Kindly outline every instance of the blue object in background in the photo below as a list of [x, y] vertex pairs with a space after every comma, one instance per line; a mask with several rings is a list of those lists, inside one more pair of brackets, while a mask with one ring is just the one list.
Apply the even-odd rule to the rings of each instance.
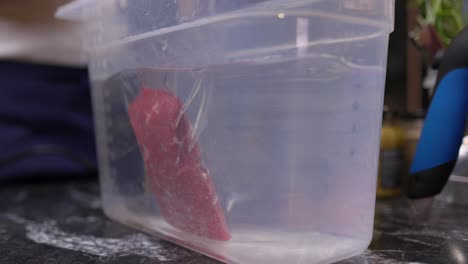
[[440, 82], [432, 101], [430, 109], [425, 122], [424, 132], [419, 141], [417, 152], [412, 164], [411, 173], [415, 173], [438, 166], [457, 159], [460, 146], [465, 130], [465, 121], [467, 116], [468, 102], [468, 68], [458, 69], [448, 73]]
[[460, 146], [464, 135], [468, 110], [468, 27], [466, 27], [453, 41], [446, 51], [440, 66], [436, 90], [433, 97], [413, 162], [408, 180], [407, 179], [406, 193], [411, 198], [421, 198], [430, 197], [440, 193], [447, 182], [453, 170], [457, 160]]
[[85, 175], [96, 174], [96, 158], [90, 92], [87, 69], [81, 68], [74, 68], [13, 62], [0, 62], [0, 180], [39, 175]]

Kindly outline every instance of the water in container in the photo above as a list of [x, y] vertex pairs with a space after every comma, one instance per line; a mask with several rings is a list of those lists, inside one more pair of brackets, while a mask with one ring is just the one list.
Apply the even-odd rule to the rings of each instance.
[[90, 67], [100, 164], [100, 176], [104, 211], [111, 218], [228, 263], [330, 263], [358, 254], [366, 249], [371, 240], [388, 39], [391, 28], [393, 1], [387, 0], [219, 1], [138, 1], [76, 2], [62, 10], [62, 16], [87, 20], [88, 37], [85, 44], [90, 54]]

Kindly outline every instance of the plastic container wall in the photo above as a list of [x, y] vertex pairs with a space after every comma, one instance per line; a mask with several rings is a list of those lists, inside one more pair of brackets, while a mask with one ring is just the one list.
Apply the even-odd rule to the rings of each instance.
[[232, 263], [330, 263], [358, 254], [366, 249], [371, 240], [388, 40], [393, 24], [393, 0], [162, 0], [102, 1], [80, 0], [62, 8], [57, 16], [86, 21], [87, 36], [85, 45], [89, 52], [100, 167], [100, 175], [104, 211], [113, 219], [154, 234], [222, 261]]

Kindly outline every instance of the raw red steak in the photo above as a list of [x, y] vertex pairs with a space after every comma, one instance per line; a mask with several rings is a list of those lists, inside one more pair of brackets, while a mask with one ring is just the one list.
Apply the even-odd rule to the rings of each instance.
[[227, 224], [208, 170], [203, 167], [198, 145], [192, 140], [190, 123], [184, 115], [180, 116], [182, 105], [179, 99], [168, 91], [163, 89], [157, 89], [143, 88], [140, 93], [131, 103], [128, 108], [129, 117], [143, 156], [150, 189], [155, 193], [161, 213], [168, 223], [186, 232], [211, 239], [220, 240], [230, 240], [230, 235]]

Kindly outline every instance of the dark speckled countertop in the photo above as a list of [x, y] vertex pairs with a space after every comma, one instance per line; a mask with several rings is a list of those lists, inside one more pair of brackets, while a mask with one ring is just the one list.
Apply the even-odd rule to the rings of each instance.
[[[129, 263], [150, 264], [148, 263], [213, 264], [218, 262], [167, 242], [156, 239], [106, 219], [101, 210], [97, 183], [93, 181], [71, 181], [42, 184], [14, 185], [3, 186], [0, 190], [0, 264], [30, 263], [67, 264], [89, 263], [104, 264], [117, 263], [122, 264]], [[441, 202], [434, 202], [430, 210], [424, 213], [416, 213], [416, 209], [408, 200], [401, 199], [393, 201], [382, 201], [377, 203], [374, 239], [369, 250], [362, 254], [338, 264], [365, 263], [468, 263], [468, 207], [452, 205]]]

